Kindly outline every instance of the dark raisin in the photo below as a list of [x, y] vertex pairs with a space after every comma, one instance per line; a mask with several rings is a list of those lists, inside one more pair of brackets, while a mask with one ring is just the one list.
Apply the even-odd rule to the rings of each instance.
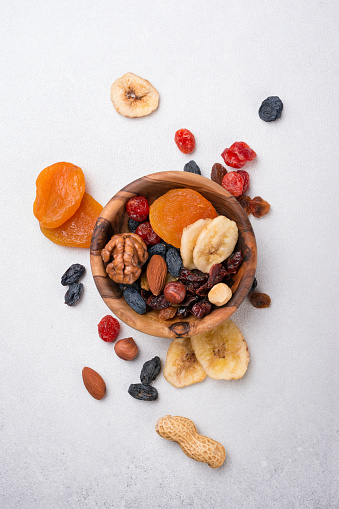
[[206, 286], [206, 283], [204, 284], [200, 282], [188, 282], [190, 283], [185, 282], [187, 294], [188, 293], [195, 295], [197, 294], [200, 289]]
[[167, 247], [165, 244], [161, 243], [157, 244], [152, 246], [148, 249], [149, 259], [154, 255], [156, 254], [161, 256], [165, 259], [167, 248]]
[[238, 251], [234, 253], [227, 259], [226, 263], [226, 267], [229, 274], [235, 274], [238, 270], [243, 261], [243, 257], [241, 251]]
[[139, 226], [140, 222], [137, 221], [133, 219], [129, 218], [128, 223], [128, 228], [131, 233], [135, 233], [136, 228]]
[[181, 306], [177, 309], [177, 317], [180, 318], [186, 318], [190, 313], [190, 312], [189, 308]]
[[236, 198], [244, 210], [247, 215], [250, 215], [251, 213], [250, 205], [251, 201], [251, 200], [250, 196], [246, 195], [242, 195]]
[[86, 270], [84, 266], [80, 264], [72, 264], [63, 275], [61, 279], [61, 283], [63, 286], [67, 286], [77, 282], [82, 277]]
[[253, 198], [250, 203], [250, 209], [253, 216], [257, 218], [260, 218], [268, 213], [270, 209], [270, 204], [259, 196], [254, 198]]
[[192, 271], [185, 268], [183, 268], [180, 273], [179, 278], [182, 282], [198, 282], [205, 283], [208, 279], [208, 274], [206, 274], [196, 269], [192, 270]]
[[138, 291], [140, 291], [140, 283], [137, 281], [131, 284], [119, 284], [119, 286], [122, 291], [124, 291], [129, 288], [130, 289], [134, 289]]
[[174, 277], [179, 277], [183, 264], [181, 257], [177, 250], [174, 248], [169, 248], [166, 254], [166, 261], [169, 273]]
[[65, 303], [69, 306], [74, 306], [79, 300], [82, 294], [83, 290], [83, 284], [81, 283], [74, 283], [69, 286], [69, 287], [65, 295]]
[[127, 304], [136, 312], [141, 315], [146, 313], [146, 303], [139, 292], [139, 291], [134, 288], [126, 288], [123, 294]]
[[141, 371], [140, 378], [142, 384], [148, 385], [150, 384], [156, 379], [160, 372], [161, 368], [161, 362], [159, 357], [157, 356], [156, 356], [150, 360], [145, 362]]
[[139, 384], [131, 384], [129, 387], [128, 392], [132, 397], [139, 400], [152, 401], [157, 399], [158, 397], [158, 391], [153, 387], [149, 385]]
[[283, 104], [279, 97], [275, 96], [271, 96], [263, 101], [259, 109], [259, 117], [266, 122], [274, 121], [280, 118], [282, 113], [283, 108]]
[[200, 169], [194, 160], [192, 160], [185, 164], [184, 169], [185, 172], [190, 172], [196, 174], [201, 175], [201, 171]]
[[194, 304], [191, 310], [191, 313], [197, 318], [203, 318], [203, 317], [211, 312], [212, 306], [208, 301], [201, 301]]
[[250, 294], [250, 300], [253, 306], [257, 308], [266, 308], [270, 306], [271, 302], [271, 298], [266, 294], [264, 293], [254, 292]]
[[258, 279], [254, 278], [250, 291], [254, 291], [256, 289], [258, 282], [257, 284], [257, 280]]
[[156, 310], [160, 310], [165, 309], [171, 306], [171, 304], [165, 299], [164, 295], [154, 296], [156, 295], [151, 295], [147, 300], [147, 305], [152, 309]]
[[221, 164], [219, 163], [215, 163], [212, 168], [211, 173], [211, 180], [212, 180], [221, 186], [223, 178], [226, 174], [227, 173], [227, 169]]
[[172, 306], [165, 309], [160, 310], [158, 317], [159, 320], [166, 321], [171, 319], [174, 318], [177, 312], [177, 308]]

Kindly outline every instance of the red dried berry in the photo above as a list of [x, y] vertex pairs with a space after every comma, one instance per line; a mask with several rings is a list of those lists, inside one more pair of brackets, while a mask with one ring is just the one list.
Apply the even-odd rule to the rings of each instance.
[[242, 177], [239, 173], [235, 172], [228, 172], [224, 177], [222, 181], [222, 186], [230, 193], [234, 196], [240, 196], [243, 192], [244, 182]]
[[222, 164], [218, 163], [215, 163], [212, 168], [211, 173], [211, 180], [212, 180], [220, 185], [222, 184], [222, 180], [225, 175], [227, 174], [227, 171]]
[[239, 203], [242, 207], [248, 216], [249, 215], [251, 214], [250, 206], [251, 200], [250, 196], [244, 195], [240, 195], [242, 196], [237, 197], [237, 199]]
[[229, 147], [225, 149], [221, 155], [227, 165], [236, 168], [241, 168], [245, 165], [247, 161], [251, 161], [256, 157], [256, 153], [244, 142], [236, 142]]
[[194, 304], [191, 310], [191, 313], [197, 318], [202, 319], [203, 317], [211, 312], [212, 306], [208, 301], [201, 301]]
[[250, 182], [250, 178], [248, 172], [244, 170], [238, 170], [237, 173], [241, 175], [243, 179], [244, 183], [243, 189], [243, 193], [244, 193], [248, 190]]
[[250, 203], [250, 210], [253, 216], [257, 218], [259, 218], [265, 215], [269, 212], [270, 208], [270, 204], [259, 196], [254, 198], [253, 198]]
[[111, 342], [115, 341], [119, 333], [120, 329], [120, 325], [117, 319], [109, 315], [107, 315], [101, 319], [98, 325], [98, 330], [100, 338], [106, 342]]
[[142, 223], [136, 228], [135, 233], [141, 237], [147, 245], [153, 245], [158, 244], [161, 240], [161, 239], [154, 231], [149, 221], [147, 221]]
[[229, 149], [233, 154], [237, 156], [240, 161], [249, 161], [253, 160], [256, 156], [256, 153], [244, 142], [234, 142]]
[[179, 129], [175, 134], [175, 142], [177, 145], [180, 151], [186, 154], [190, 153], [194, 150], [195, 146], [195, 138], [193, 134], [187, 129]]
[[135, 221], [139, 222], [143, 221], [148, 217], [149, 211], [149, 205], [147, 199], [143, 196], [137, 196], [128, 200], [126, 204], [126, 211], [129, 217]]

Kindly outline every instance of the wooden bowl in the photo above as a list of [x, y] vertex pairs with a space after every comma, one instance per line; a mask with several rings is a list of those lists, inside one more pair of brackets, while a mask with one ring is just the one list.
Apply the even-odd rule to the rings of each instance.
[[[98, 219], [92, 236], [90, 256], [92, 273], [99, 293], [111, 311], [124, 322], [135, 329], [153, 336], [174, 338], [192, 336], [209, 330], [230, 317], [237, 309], [249, 292], [254, 278], [256, 267], [257, 253], [255, 237], [249, 220], [246, 214], [235, 198], [222, 187], [209, 179], [195, 174], [181, 171], [170, 171], [151, 174], [134, 181], [122, 189], [107, 203]], [[167, 321], [160, 321], [158, 317], [159, 311], [151, 311], [142, 316], [138, 314], [128, 306], [118, 285], [109, 278], [106, 272], [104, 263], [101, 257], [101, 251], [113, 234], [128, 232], [128, 217], [125, 211], [126, 202], [133, 196], [142, 195], [146, 197], [150, 204], [171, 189], [177, 188], [190, 188], [200, 193], [213, 204], [218, 213], [226, 216], [236, 222], [239, 230], [239, 237], [236, 249], [241, 250], [245, 259], [231, 282], [233, 294], [232, 298], [225, 306], [215, 309], [201, 320], [189, 315], [186, 319], [174, 319]]]

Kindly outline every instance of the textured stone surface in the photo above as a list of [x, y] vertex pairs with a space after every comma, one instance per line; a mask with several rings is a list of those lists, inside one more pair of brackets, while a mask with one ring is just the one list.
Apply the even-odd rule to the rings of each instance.
[[[137, 2], [100, 1], [16, 2], [2, 1], [1, 53], [0, 202], [2, 240], [1, 258], [0, 385], [0, 507], [8, 509], [188, 509], [337, 509], [335, 474], [336, 418], [338, 407], [336, 391], [337, 301], [336, 209], [338, 104], [335, 100], [338, 56], [338, 10], [336, 1], [287, 0], [224, 2], [217, 0], [203, 1]], [[120, 337], [133, 336], [141, 351], [138, 358], [126, 364], [97, 335], [97, 322], [109, 312], [90, 278], [89, 251], [55, 245], [42, 235], [32, 212], [36, 176], [46, 166], [65, 159], [83, 168], [88, 192], [104, 205], [118, 189], [145, 173], [182, 168], [193, 157], [206, 177], [224, 149], [235, 141], [246, 141], [259, 157], [245, 167], [251, 175], [250, 196], [261, 196], [272, 204], [268, 216], [252, 222], [258, 242], [258, 289], [272, 297], [271, 308], [256, 311], [247, 300], [233, 318], [246, 338], [252, 358], [243, 380], [222, 383], [211, 379], [184, 389], [175, 389], [160, 375], [155, 383], [160, 399], [151, 403], [135, 400], [126, 393], [130, 383], [137, 383], [143, 363], [158, 354], [164, 364], [168, 341], [142, 335], [123, 325]], [[158, 436], [153, 428], [159, 417], [169, 414], [191, 418], [200, 431], [225, 445], [227, 457], [224, 467], [214, 470], [185, 456], [177, 445]], [[110, 85], [128, 70], [146, 78], [160, 91], [159, 109], [150, 116], [134, 120], [118, 116], [110, 101]], [[82, 300], [73, 309], [64, 305], [60, 277], [73, 262], [87, 267]], [[81, 371], [85, 365], [99, 372], [107, 383], [107, 396], [99, 402], [90, 397], [83, 385]], [[258, 112], [261, 102], [269, 95], [279, 95], [285, 105], [281, 119], [272, 123], [261, 122]], [[184, 126], [196, 136], [196, 148], [191, 157], [180, 153], [174, 142], [174, 132]], [[22, 263], [12, 253], [19, 240], [24, 249]], [[319, 186], [319, 175], [331, 184], [326, 190]]]

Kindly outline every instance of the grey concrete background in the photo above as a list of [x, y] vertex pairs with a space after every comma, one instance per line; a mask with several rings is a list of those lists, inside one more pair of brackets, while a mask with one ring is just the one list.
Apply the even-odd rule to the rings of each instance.
[[[338, 507], [335, 477], [337, 401], [337, 306], [338, 86], [338, 4], [333, 1], [185, 1], [101, 1], [15, 2], [2, 0], [0, 119], [2, 270], [0, 412], [0, 506], [5, 509], [124, 508], [334, 509]], [[144, 361], [158, 354], [164, 363], [169, 342], [135, 332], [123, 324], [120, 338], [133, 335], [141, 351], [137, 360], [127, 364], [116, 357], [111, 346], [98, 339], [96, 324], [108, 311], [96, 290], [90, 274], [89, 251], [58, 247], [42, 236], [32, 212], [36, 177], [43, 168], [57, 161], [71, 161], [84, 169], [88, 191], [103, 204], [126, 183], [148, 172], [179, 169], [191, 158], [178, 152], [172, 137], [181, 126], [192, 130], [198, 143], [193, 157], [207, 177], [225, 146], [243, 139], [259, 154], [251, 169], [251, 196], [260, 195], [272, 204], [271, 214], [260, 220], [253, 219], [259, 254], [257, 277], [260, 289], [273, 297], [271, 309], [257, 311], [246, 301], [234, 317], [247, 340], [252, 360], [245, 378], [231, 383], [208, 380], [183, 390], [175, 389], [160, 376], [156, 383], [160, 397], [154, 404], [134, 400], [126, 393], [130, 383], [137, 382]], [[200, 432], [223, 442], [227, 451], [226, 465], [217, 471], [188, 459], [176, 444], [161, 439], [153, 429], [158, 418], [169, 413], [193, 418]], [[134, 120], [118, 116], [110, 101], [110, 83], [129, 70], [149, 80], [161, 93], [160, 107], [152, 116]], [[64, 306], [60, 275], [74, 261], [87, 265], [83, 301], [74, 309]], [[81, 370], [86, 365], [98, 370], [107, 382], [108, 394], [100, 403], [90, 398], [82, 385]], [[257, 109], [268, 95], [279, 95], [285, 104], [282, 120], [267, 125], [258, 118]]]

